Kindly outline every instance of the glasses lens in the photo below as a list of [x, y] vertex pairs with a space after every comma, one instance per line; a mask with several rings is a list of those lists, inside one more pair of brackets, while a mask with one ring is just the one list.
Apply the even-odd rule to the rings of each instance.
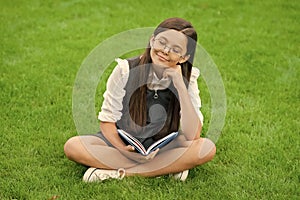
[[178, 59], [182, 56], [181, 55], [178, 49], [171, 47], [169, 47], [165, 41], [159, 39], [155, 39], [154, 42], [153, 47], [154, 49], [163, 51], [167, 48], [168, 48], [168, 52], [170, 57], [174, 60], [174, 59]]
[[159, 40], [155, 40], [154, 43], [154, 48], [160, 50], [164, 50], [166, 46], [166, 44], [165, 43]]

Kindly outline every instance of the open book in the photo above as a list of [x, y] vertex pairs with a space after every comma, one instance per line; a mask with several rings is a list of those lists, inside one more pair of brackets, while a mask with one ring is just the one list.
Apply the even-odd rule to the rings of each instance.
[[121, 129], [119, 129], [117, 130], [121, 138], [122, 137], [124, 139], [131, 145], [139, 152], [143, 155], [145, 156], [156, 150], [158, 148], [160, 148], [166, 145], [178, 136], [178, 132], [173, 132], [166, 136], [155, 142], [154, 142], [147, 150], [140, 141], [128, 133]]

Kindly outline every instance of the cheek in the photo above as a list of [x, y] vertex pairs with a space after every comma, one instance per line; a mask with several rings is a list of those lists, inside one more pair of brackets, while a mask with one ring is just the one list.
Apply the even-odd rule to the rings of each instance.
[[159, 62], [156, 54], [157, 52], [155, 50], [151, 49], [150, 53], [150, 57], [151, 57], [153, 63]]

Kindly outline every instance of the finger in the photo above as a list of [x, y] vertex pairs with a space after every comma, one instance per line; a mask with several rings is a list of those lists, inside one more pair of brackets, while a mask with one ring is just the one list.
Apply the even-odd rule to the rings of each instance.
[[154, 152], [154, 156], [158, 153], [160, 149], [158, 147]]
[[174, 71], [171, 70], [173, 69], [167, 69], [165, 70], [164, 70], [163, 74], [163, 78], [172, 78], [174, 75]]
[[164, 70], [163, 74], [163, 78], [167, 78], [168, 77], [168, 73], [167, 69], [165, 70]]
[[135, 149], [133, 146], [129, 145], [126, 146], [126, 147], [128, 151], [134, 151]]
[[155, 156], [154, 152], [149, 155], [149, 159], [147, 160], [152, 160]]
[[157, 149], [150, 154], [150, 159], [153, 159], [155, 157], [159, 150], [159, 148]]
[[179, 69], [180, 70], [174, 69], [169, 68], [165, 70], [164, 69], [163, 77], [165, 78], [169, 76], [171, 77], [176, 76], [179, 74], [181, 74], [181, 70]]
[[153, 154], [155, 152], [152, 152], [146, 156], [145, 157], [146, 160], [150, 160], [154, 157]]

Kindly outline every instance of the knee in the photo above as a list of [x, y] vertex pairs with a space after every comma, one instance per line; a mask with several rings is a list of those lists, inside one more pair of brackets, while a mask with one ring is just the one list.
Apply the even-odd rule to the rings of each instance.
[[67, 140], [67, 141], [64, 145], [64, 152], [67, 157], [68, 158], [72, 160], [72, 159], [76, 153], [76, 146], [77, 148], [79, 144], [78, 143], [79, 141], [78, 136], [74, 136], [76, 137], [73, 137]]
[[203, 162], [207, 162], [213, 159], [216, 153], [216, 147], [214, 143], [209, 139], [205, 138], [200, 138], [202, 139], [198, 140], [199, 149], [198, 158], [201, 163]]

